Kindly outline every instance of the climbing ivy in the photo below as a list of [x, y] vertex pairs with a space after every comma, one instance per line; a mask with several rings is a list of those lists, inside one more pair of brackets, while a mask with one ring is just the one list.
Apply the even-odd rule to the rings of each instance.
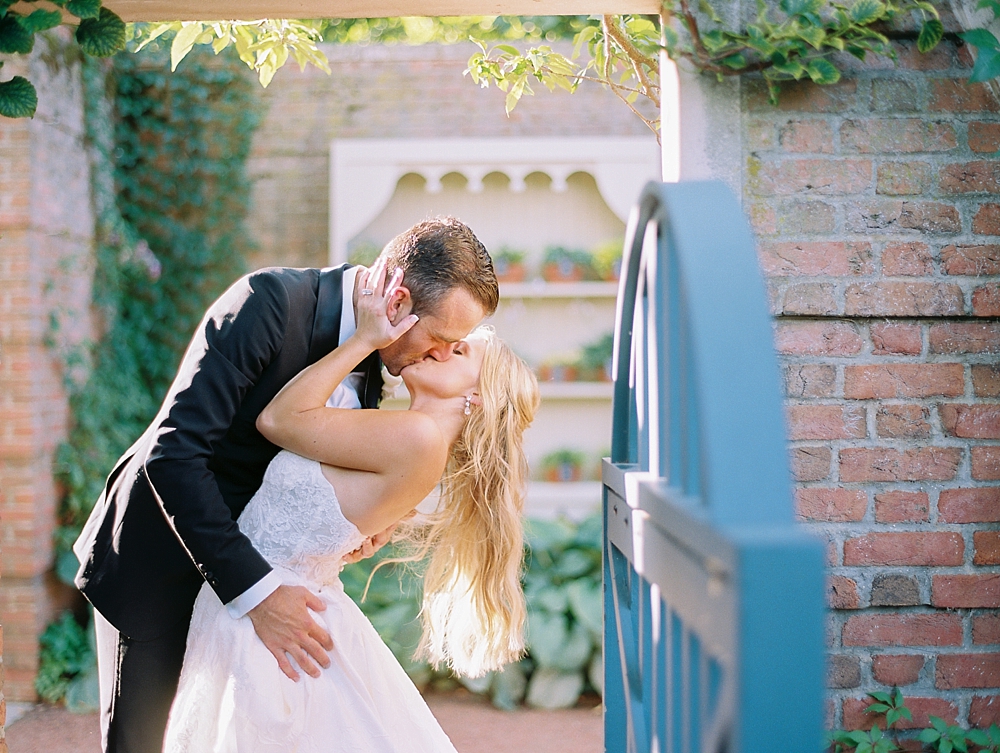
[[236, 57], [227, 53], [215, 59], [205, 50], [195, 52], [184, 69], [171, 74], [166, 50], [150, 49], [136, 55], [118, 55], [109, 67], [89, 60], [84, 67], [88, 140], [91, 146], [94, 200], [97, 217], [93, 300], [104, 334], [86, 350], [64, 354], [67, 360], [89, 362], [89, 377], [83, 385], [70, 384], [73, 429], [57, 455], [56, 474], [64, 490], [57, 533], [58, 573], [68, 581], [77, 567], [70, 548], [117, 457], [137, 438], [153, 416], [174, 375], [181, 354], [208, 303], [243, 271], [243, 260], [252, 244], [245, 223], [250, 201], [250, 184], [245, 167], [252, 136], [260, 117], [252, 81]]

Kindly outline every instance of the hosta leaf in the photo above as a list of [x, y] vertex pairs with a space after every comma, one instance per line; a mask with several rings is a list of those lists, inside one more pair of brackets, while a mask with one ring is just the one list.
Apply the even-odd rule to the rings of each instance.
[[21, 17], [10, 12], [7, 16], [0, 20], [0, 53], [15, 53], [26, 54], [31, 52], [33, 48], [34, 36], [21, 22]]
[[11, 118], [33, 117], [37, 107], [37, 94], [33, 85], [26, 79], [20, 76], [15, 76], [10, 80], [0, 83], [0, 115]]
[[839, 70], [831, 63], [827, 60], [822, 58], [810, 61], [807, 70], [808, 74], [814, 83], [822, 85], [826, 85], [835, 83], [840, 80], [841, 75]]
[[603, 629], [603, 596], [600, 582], [590, 584], [583, 579], [570, 583], [567, 587], [570, 608], [575, 619], [587, 627], [593, 635], [600, 637]]
[[582, 672], [564, 672], [556, 669], [543, 667], [535, 670], [528, 685], [527, 703], [532, 706], [548, 709], [568, 708], [575, 703], [583, 689], [584, 681]]
[[857, 0], [849, 11], [850, 20], [859, 25], [865, 25], [870, 24], [882, 18], [886, 10], [884, 3], [879, 0]]
[[944, 34], [944, 27], [941, 21], [937, 19], [928, 19], [923, 24], [920, 31], [917, 42], [918, 50], [923, 53], [930, 51], [940, 42]]
[[604, 673], [603, 652], [599, 647], [591, 659], [589, 666], [588, 664], [587, 678], [590, 683], [597, 692], [603, 695]]
[[34, 11], [27, 16], [20, 19], [20, 23], [31, 33], [35, 33], [56, 27], [62, 23], [62, 17], [59, 11], [48, 11], [40, 9]]
[[565, 578], [576, 578], [585, 574], [589, 571], [594, 568], [596, 563], [586, 554], [578, 549], [568, 549], [558, 559], [555, 565], [554, 571], [556, 575]]
[[560, 614], [566, 610], [569, 604], [569, 597], [566, 588], [555, 587], [553, 586], [539, 590], [533, 594], [530, 603], [531, 609], [540, 609], [555, 614]]
[[101, 9], [101, 0], [69, 0], [65, 6], [67, 11], [81, 19], [99, 18]]
[[106, 8], [101, 8], [99, 17], [95, 19], [91, 18], [82, 20], [76, 32], [76, 38], [81, 48], [85, 53], [94, 57], [108, 57], [125, 48], [126, 30], [125, 24], [119, 16]]
[[533, 557], [538, 556], [540, 550], [546, 550], [567, 545], [573, 540], [574, 530], [570, 524], [562, 520], [550, 520], [532, 519], [526, 522], [525, 533], [526, 543], [532, 551]]
[[491, 687], [491, 699], [494, 706], [506, 710], [513, 710], [524, 699], [527, 683], [524, 668], [518, 663], [508, 665], [494, 675]]

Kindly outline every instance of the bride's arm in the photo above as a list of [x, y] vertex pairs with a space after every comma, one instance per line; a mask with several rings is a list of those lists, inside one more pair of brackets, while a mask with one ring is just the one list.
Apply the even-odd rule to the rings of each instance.
[[373, 295], [360, 297], [357, 308], [358, 324], [356, 332], [347, 341], [293, 378], [272, 400], [257, 418], [256, 426], [265, 438], [283, 448], [326, 464], [366, 471], [384, 472], [410, 466], [443, 441], [436, 423], [426, 415], [410, 411], [383, 411], [328, 408], [325, 404], [329, 396], [354, 368], [372, 352], [396, 340], [417, 321], [412, 314], [393, 326], [386, 315], [387, 301], [400, 280], [395, 277], [386, 286], [384, 266], [378, 265], [363, 274], [362, 287], [375, 290]]

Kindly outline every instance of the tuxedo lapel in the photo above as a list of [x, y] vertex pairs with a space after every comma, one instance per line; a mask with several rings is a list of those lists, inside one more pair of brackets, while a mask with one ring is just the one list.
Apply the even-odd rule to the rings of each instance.
[[339, 343], [340, 327], [344, 293], [343, 288], [343, 276], [348, 264], [333, 268], [320, 270], [318, 287], [316, 308], [309, 350], [308, 364], [314, 363], [337, 347]]
[[381, 371], [382, 364], [377, 351], [371, 354], [363, 363], [365, 370], [365, 379], [363, 393], [360, 397], [364, 408], [377, 408], [381, 397], [383, 382]]

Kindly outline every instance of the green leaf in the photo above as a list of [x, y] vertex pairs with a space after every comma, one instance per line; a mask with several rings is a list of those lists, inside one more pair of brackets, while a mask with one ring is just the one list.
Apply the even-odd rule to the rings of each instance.
[[849, 11], [850, 20], [859, 25], [867, 25], [875, 22], [883, 17], [886, 11], [886, 7], [884, 3], [879, 0], [857, 0]]
[[989, 30], [982, 28], [978, 28], [964, 32], [959, 35], [966, 43], [971, 45], [980, 49], [992, 49], [996, 50], [1000, 49], [1000, 42]]
[[126, 41], [126, 30], [125, 23], [118, 15], [106, 8], [102, 7], [98, 18], [89, 18], [82, 20], [77, 29], [76, 38], [81, 48], [85, 53], [94, 57], [110, 57], [124, 48]]
[[933, 729], [928, 728], [921, 731], [918, 736], [921, 741], [927, 743], [932, 743], [936, 741], [941, 737], [940, 733]]
[[0, 53], [13, 53], [26, 54], [31, 52], [33, 48], [34, 36], [21, 22], [21, 17], [12, 12], [0, 20]]
[[15, 76], [10, 80], [0, 83], [0, 115], [10, 118], [34, 117], [37, 106], [37, 94], [33, 85], [26, 78], [19, 76]]
[[808, 74], [814, 83], [821, 85], [826, 85], [833, 84], [839, 81], [841, 76], [840, 71], [831, 63], [827, 60], [822, 58], [810, 61], [807, 68]]
[[500, 671], [495, 674], [491, 686], [491, 700], [494, 706], [506, 710], [513, 710], [524, 698], [527, 685], [527, 681], [524, 670], [520, 663], [514, 663], [506, 666]]
[[529, 683], [527, 697], [527, 703], [532, 706], [548, 709], [567, 708], [573, 705], [583, 690], [584, 680], [582, 672], [566, 672], [547, 667], [543, 667], [535, 670]]
[[171, 71], [175, 71], [178, 65], [191, 50], [196, 40], [204, 30], [203, 24], [196, 22], [184, 23], [174, 38], [171, 48]]
[[738, 70], [746, 66], [748, 61], [745, 55], [741, 53], [732, 55], [725, 58], [720, 61], [721, 64], [735, 70]]
[[586, 580], [582, 579], [570, 583], [567, 587], [570, 608], [575, 619], [588, 628], [593, 636], [600, 637], [603, 630], [603, 596], [601, 582], [589, 584]]
[[944, 36], [944, 27], [941, 21], [937, 19], [928, 19], [923, 24], [920, 31], [917, 42], [918, 50], [923, 54], [935, 48]]
[[979, 729], [971, 729], [966, 734], [969, 741], [978, 746], [985, 747], [989, 745], [990, 741], [986, 732]]
[[62, 16], [58, 10], [48, 11], [40, 9], [34, 11], [27, 16], [20, 19], [20, 22], [29, 32], [34, 33], [57, 27], [62, 23]]
[[798, 28], [797, 36], [805, 41], [815, 49], [819, 49], [824, 43], [827, 36], [825, 30], [817, 26], [803, 24]]
[[982, 50], [977, 57], [976, 62], [970, 75], [969, 82], [974, 83], [988, 81], [1000, 76], [1000, 51], [994, 50]]
[[70, 0], [66, 4], [67, 11], [81, 19], [95, 19], [99, 18], [101, 9], [101, 0]]
[[723, 22], [721, 18], [710, 3], [706, 0], [699, 0], [699, 9], [712, 20], [711, 21], [718, 24]]
[[823, 0], [781, 0], [780, 6], [783, 11], [790, 16], [817, 13], [823, 8]]

